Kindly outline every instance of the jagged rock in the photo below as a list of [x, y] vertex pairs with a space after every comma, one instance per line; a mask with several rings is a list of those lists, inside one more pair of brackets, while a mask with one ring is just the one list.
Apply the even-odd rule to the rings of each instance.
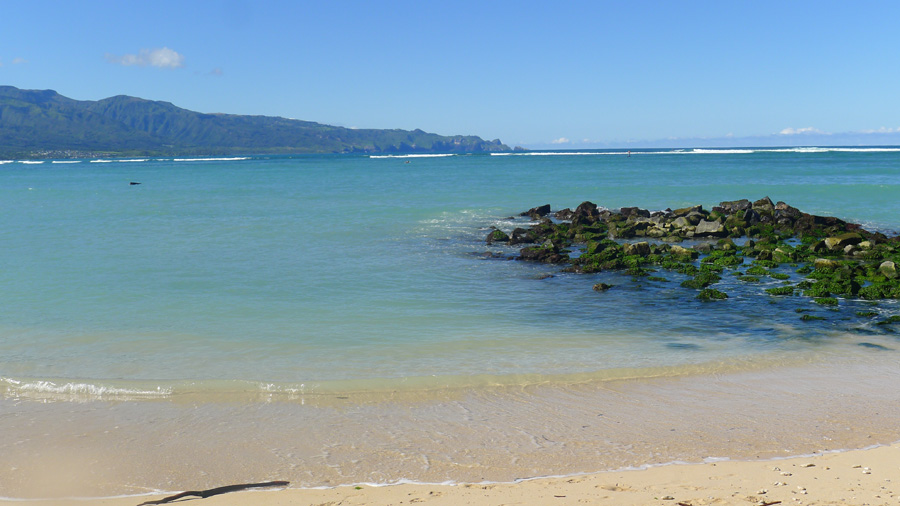
[[691, 224], [685, 217], [681, 216], [671, 222], [671, 225], [676, 228], [682, 228]]
[[746, 211], [751, 209], [752, 205], [750, 201], [746, 199], [743, 199], [735, 201], [725, 201], [721, 202], [718, 206], [724, 214], [733, 214], [739, 211]]
[[623, 245], [623, 251], [625, 255], [638, 255], [644, 257], [650, 254], [650, 247], [649, 243], [645, 242], [638, 242], [636, 243], [627, 243]]
[[686, 216], [692, 213], [702, 213], [703, 209], [702, 210], [702, 205], [697, 205], [689, 207], [677, 209], [672, 211], [672, 215], [676, 217]]
[[563, 220], [568, 221], [573, 219], [574, 213], [570, 208], [566, 208], [556, 212], [553, 216], [559, 220]]
[[627, 218], [636, 217], [650, 218], [650, 211], [636, 207], [624, 207], [620, 209], [620, 214]]
[[574, 216], [582, 218], [586, 218], [591, 221], [595, 221], [600, 218], [600, 213], [598, 209], [597, 205], [589, 201], [585, 201], [578, 206], [573, 213]]
[[520, 216], [526, 216], [530, 217], [535, 220], [539, 219], [544, 216], [545, 216], [551, 212], [551, 206], [548, 204], [532, 208], [527, 211], [520, 214]]
[[699, 253], [707, 254], [711, 252], [712, 250], [712, 246], [708, 243], [701, 243], [693, 246], [693, 250], [694, 250]]
[[775, 215], [776, 219], [780, 220], [786, 218], [791, 220], [795, 220], [801, 216], [802, 214], [800, 210], [789, 205], [781, 201], [779, 201], [775, 206]]
[[532, 243], [536, 241], [536, 236], [535, 232], [531, 229], [515, 228], [512, 232], [509, 241], [509, 245], [513, 245], [525, 243]]
[[752, 209], [757, 210], [761, 214], [765, 213], [770, 214], [774, 213], [775, 207], [773, 203], [769, 197], [765, 197], [757, 201], [753, 202]]
[[593, 286], [593, 290], [596, 291], [605, 291], [613, 287], [611, 285], [604, 283], [598, 283], [594, 285]]
[[892, 261], [885, 261], [880, 264], [879, 268], [879, 272], [886, 277], [890, 279], [894, 279], [898, 277], [898, 274], [895, 263]]
[[695, 237], [724, 237], [728, 235], [724, 225], [720, 218], [715, 221], [700, 220], [696, 227], [694, 234]]

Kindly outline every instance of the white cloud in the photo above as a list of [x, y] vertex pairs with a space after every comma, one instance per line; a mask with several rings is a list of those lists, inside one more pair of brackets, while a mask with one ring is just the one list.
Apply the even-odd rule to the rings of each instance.
[[570, 142], [570, 140], [564, 137], [562, 137], [551, 141], [551, 144], [566, 144]]
[[166, 47], [154, 49], [143, 49], [137, 54], [114, 55], [108, 53], [104, 56], [108, 62], [118, 64], [125, 66], [152, 66], [162, 68], [179, 68], [184, 66], [184, 56]]
[[12, 63], [17, 65], [19, 64], [23, 64], [27, 63], [27, 60], [23, 58], [17, 57], [12, 60]]
[[788, 135], [811, 134], [825, 134], [827, 133], [813, 127], [805, 127], [803, 128], [786, 128], [779, 132], [779, 135]]

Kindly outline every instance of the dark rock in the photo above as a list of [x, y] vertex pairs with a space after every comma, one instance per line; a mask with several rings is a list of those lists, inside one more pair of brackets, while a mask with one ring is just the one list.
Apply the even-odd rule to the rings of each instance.
[[561, 263], [568, 260], [568, 256], [560, 254], [556, 247], [549, 247], [541, 245], [543, 246], [526, 247], [521, 250], [519, 260], [546, 263]]
[[729, 214], [729, 215], [737, 213], [739, 211], [746, 211], [752, 208], [752, 205], [750, 201], [746, 199], [740, 199], [742, 200], [730, 201], [724, 201], [720, 203], [718, 207], [721, 209], [724, 214]]
[[508, 243], [511, 245], [526, 243], [531, 243], [536, 242], [536, 234], [532, 229], [515, 228], [512, 232]]
[[585, 201], [578, 206], [573, 213], [574, 215], [578, 217], [587, 219], [589, 221], [596, 221], [600, 218], [600, 213], [598, 208], [593, 202]]
[[573, 219], [574, 213], [570, 208], [566, 208], [556, 212], [553, 216], [559, 220], [564, 220], [568, 221]]
[[611, 285], [604, 283], [598, 283], [594, 285], [593, 286], [593, 290], [596, 291], [605, 291], [613, 287]]
[[650, 211], [636, 207], [624, 207], [620, 209], [620, 214], [626, 218], [635, 217], [640, 217], [649, 218], [650, 216]]
[[545, 216], [551, 212], [551, 206], [548, 204], [532, 208], [527, 211], [520, 214], [520, 216], [526, 216], [530, 217], [535, 220], [539, 219], [544, 216]]

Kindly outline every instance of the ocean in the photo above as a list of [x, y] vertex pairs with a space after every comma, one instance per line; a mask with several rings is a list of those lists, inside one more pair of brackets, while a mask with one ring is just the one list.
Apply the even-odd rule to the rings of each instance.
[[[354, 410], [389, 399], [452, 398], [500, 389], [519, 395], [541, 387], [577, 388], [614, 381], [738, 374], [827, 363], [896, 365], [900, 344], [892, 328], [854, 316], [857, 311], [874, 311], [883, 316], [900, 315], [898, 301], [841, 300], [838, 310], [822, 308], [801, 297], [749, 296], [730, 278], [721, 285], [735, 295], [722, 302], [700, 303], [667, 272], [672, 282], [655, 284], [620, 273], [565, 274], [556, 266], [485, 257], [515, 255], [517, 248], [484, 242], [492, 226], [508, 231], [530, 222], [517, 214], [546, 203], [555, 211], [589, 201], [612, 210], [626, 205], [656, 210], [702, 204], [706, 210], [724, 200], [772, 198], [813, 214], [835, 216], [893, 236], [900, 230], [900, 148], [809, 148], [562, 151], [477, 155], [366, 156], [362, 155], [259, 156], [196, 159], [64, 160], [0, 163], [0, 396], [44, 423], [52, 417], [35, 406], [87, 406], [97, 421], [97, 405], [144, 412], [192, 403], [213, 411], [226, 404], [257, 411], [262, 404], [321, 406], [362, 398]], [[513, 479], [513, 471], [476, 476], [436, 470], [433, 456], [424, 473], [402, 468], [305, 479], [307, 485], [403, 480]], [[797, 307], [830, 317], [816, 322], [800, 321]], [[259, 423], [278, 425], [281, 415], [269, 413]], [[590, 288], [600, 281], [615, 287], [599, 294]], [[537, 463], [522, 473], [547, 474]], [[279, 453], [279, 464], [289, 470], [291, 459]], [[148, 488], [166, 489], [161, 478]]]

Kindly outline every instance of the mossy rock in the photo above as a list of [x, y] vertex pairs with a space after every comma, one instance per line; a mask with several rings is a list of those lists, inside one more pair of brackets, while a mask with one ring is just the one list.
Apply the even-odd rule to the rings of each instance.
[[794, 286], [784, 286], [782, 287], [777, 287], [764, 290], [771, 295], [784, 296], [788, 296], [793, 295], [794, 291]]
[[718, 282], [722, 279], [716, 273], [700, 272], [693, 278], [682, 282], [681, 286], [686, 288], [701, 289]]
[[665, 282], [669, 282], [669, 280], [663, 277], [655, 276], [648, 276], [647, 279], [649, 281]]
[[486, 239], [486, 243], [490, 244], [494, 242], [508, 242], [510, 239], [509, 235], [502, 231], [498, 229], [494, 229], [487, 235]]
[[838, 300], [833, 297], [820, 297], [813, 300], [818, 304], [830, 306], [834, 306], [838, 305]]
[[825, 319], [824, 317], [807, 314], [803, 314], [800, 319], [803, 321], [826, 320]]
[[811, 297], [821, 298], [825, 297], [829, 297], [831, 293], [828, 287], [827, 283], [822, 282], [818, 282], [803, 291], [803, 295]]
[[738, 277], [739, 280], [745, 282], [756, 283], [760, 282], [760, 278], [759, 277], [751, 276], [745, 276], [747, 275]]
[[880, 313], [873, 311], [857, 311], [855, 314], [860, 317], [873, 317], [878, 315]]
[[763, 276], [768, 275], [769, 271], [765, 268], [761, 266], [755, 265], [746, 270], [746, 274], [756, 276]]
[[780, 273], [769, 273], [769, 276], [777, 280], [786, 280], [791, 278], [788, 274]]
[[605, 291], [610, 289], [614, 285], [610, 285], [605, 283], [598, 283], [594, 285], [593, 285], [592, 289], [595, 291]]
[[727, 299], [728, 295], [725, 293], [715, 289], [702, 289], [695, 298], [706, 301], [713, 300], [720, 300]]

